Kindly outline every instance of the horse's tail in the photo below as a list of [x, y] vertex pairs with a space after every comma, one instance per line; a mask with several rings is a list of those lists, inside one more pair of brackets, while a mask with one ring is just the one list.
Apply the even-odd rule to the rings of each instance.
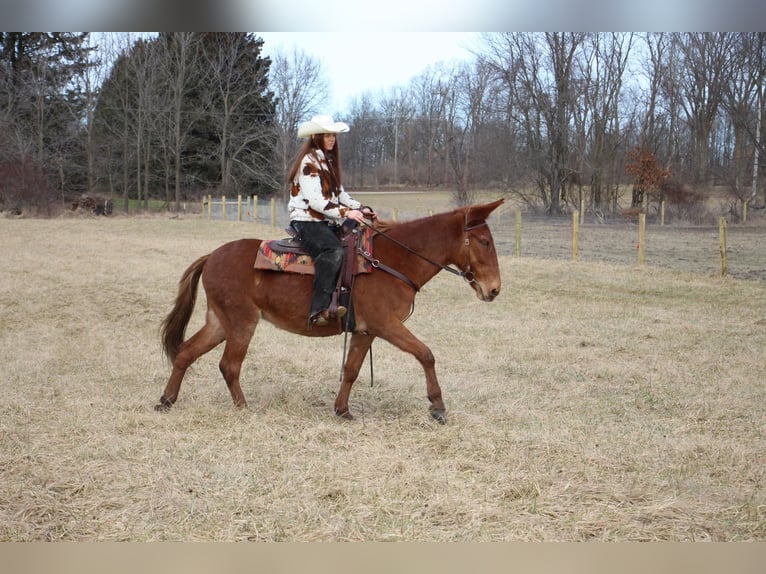
[[184, 339], [186, 329], [195, 307], [198, 284], [205, 264], [210, 254], [199, 258], [188, 267], [179, 282], [177, 295], [174, 306], [162, 323], [161, 334], [164, 353], [171, 363], [175, 361], [178, 350]]

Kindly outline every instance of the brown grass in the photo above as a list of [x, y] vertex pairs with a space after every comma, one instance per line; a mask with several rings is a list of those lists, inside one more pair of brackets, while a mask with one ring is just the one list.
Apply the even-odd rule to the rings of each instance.
[[[448, 409], [448, 425], [439, 427], [428, 415], [423, 377], [416, 361], [383, 342], [374, 344], [374, 387], [365, 366], [350, 403], [359, 420], [348, 424], [332, 415], [343, 339], [304, 340], [261, 324], [242, 374], [250, 410], [235, 411], [217, 368], [219, 348], [201, 359], [186, 378], [177, 406], [168, 415], [153, 412], [169, 371], [159, 349], [158, 325], [170, 307], [181, 272], [193, 259], [226, 241], [247, 235], [278, 236], [282, 231], [249, 224], [159, 218], [103, 219], [1, 220], [0, 335], [0, 540], [294, 540], [547, 541], [766, 540], [766, 369], [761, 353], [766, 344], [766, 283], [627, 263], [567, 260], [569, 254], [530, 254], [557, 233], [555, 225], [529, 234], [521, 260], [512, 256], [512, 244], [499, 237], [504, 284], [501, 296], [492, 304], [479, 303], [460, 279], [441, 273], [419, 295], [409, 326], [433, 349]], [[191, 327], [199, 325], [203, 299]]]

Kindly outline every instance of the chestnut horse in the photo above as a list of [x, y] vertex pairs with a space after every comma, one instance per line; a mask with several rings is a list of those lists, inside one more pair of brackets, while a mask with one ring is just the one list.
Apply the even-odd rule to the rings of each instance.
[[[348, 355], [342, 370], [341, 384], [334, 405], [336, 415], [352, 420], [348, 404], [351, 389], [374, 339], [379, 337], [415, 357], [424, 369], [431, 416], [441, 423], [445, 423], [445, 407], [435, 370], [435, 361], [431, 350], [405, 327], [403, 321], [411, 314], [417, 290], [443, 269], [464, 277], [481, 301], [490, 302], [499, 294], [501, 282], [496, 250], [486, 218], [502, 203], [502, 198], [492, 203], [463, 207], [452, 211], [402, 223], [378, 222], [373, 242], [374, 266], [372, 272], [355, 276], [352, 295], [355, 330], [351, 335]], [[309, 326], [308, 318], [314, 276], [274, 271], [253, 269], [261, 239], [242, 239], [225, 244], [191, 264], [180, 279], [175, 305], [163, 322], [162, 339], [164, 350], [172, 365], [172, 372], [156, 410], [166, 410], [176, 402], [185, 372], [199, 357], [226, 340], [219, 367], [236, 406], [245, 407], [246, 401], [240, 385], [241, 367], [259, 319], [265, 319], [279, 328], [304, 336], [329, 336], [343, 333], [339, 320], [323, 326]], [[184, 334], [193, 312], [200, 276], [207, 296], [206, 322], [200, 330], [184, 342]]]

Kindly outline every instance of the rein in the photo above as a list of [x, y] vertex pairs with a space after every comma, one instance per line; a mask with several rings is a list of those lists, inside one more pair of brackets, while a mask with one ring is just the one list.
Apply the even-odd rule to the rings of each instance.
[[[467, 260], [467, 271], [462, 271], [453, 267], [436, 262], [408, 246], [384, 232], [377, 230], [371, 225], [365, 221], [362, 221], [363, 224], [372, 229], [378, 234], [386, 238], [404, 249], [408, 252], [441, 269], [447, 271], [464, 279], [469, 283], [475, 282], [475, 275], [471, 269], [470, 258], [470, 242], [467, 236], [465, 238], [465, 244], [468, 249]], [[372, 264], [373, 267], [378, 268], [398, 278], [410, 286], [415, 292], [419, 292], [419, 287], [410, 279], [398, 271], [382, 263], [377, 259], [373, 258], [369, 252], [358, 249], [359, 254]], [[465, 233], [483, 226], [487, 225], [486, 220], [480, 223], [472, 226], [467, 225], [468, 214], [466, 211], [463, 232]]]

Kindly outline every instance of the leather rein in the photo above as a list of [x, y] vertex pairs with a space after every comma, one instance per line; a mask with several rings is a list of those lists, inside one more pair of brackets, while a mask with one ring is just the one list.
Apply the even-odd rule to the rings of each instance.
[[[475, 282], [475, 275], [471, 269], [470, 256], [470, 240], [466, 234], [464, 241], [467, 248], [467, 254], [466, 271], [462, 271], [453, 267], [436, 262], [399, 241], [386, 233], [379, 230], [375, 230], [373, 226], [363, 221], [362, 223], [373, 230], [378, 234], [393, 242], [404, 249], [408, 252], [441, 269], [449, 272], [462, 278], [469, 283]], [[405, 275], [381, 262], [377, 259], [372, 257], [372, 254], [358, 247], [357, 252], [375, 268], [380, 269], [398, 278], [412, 288], [415, 292], [419, 292], [420, 287]], [[470, 231], [487, 225], [486, 220], [480, 223], [472, 226], [468, 226], [468, 213], [466, 212], [463, 232], [467, 234]]]

